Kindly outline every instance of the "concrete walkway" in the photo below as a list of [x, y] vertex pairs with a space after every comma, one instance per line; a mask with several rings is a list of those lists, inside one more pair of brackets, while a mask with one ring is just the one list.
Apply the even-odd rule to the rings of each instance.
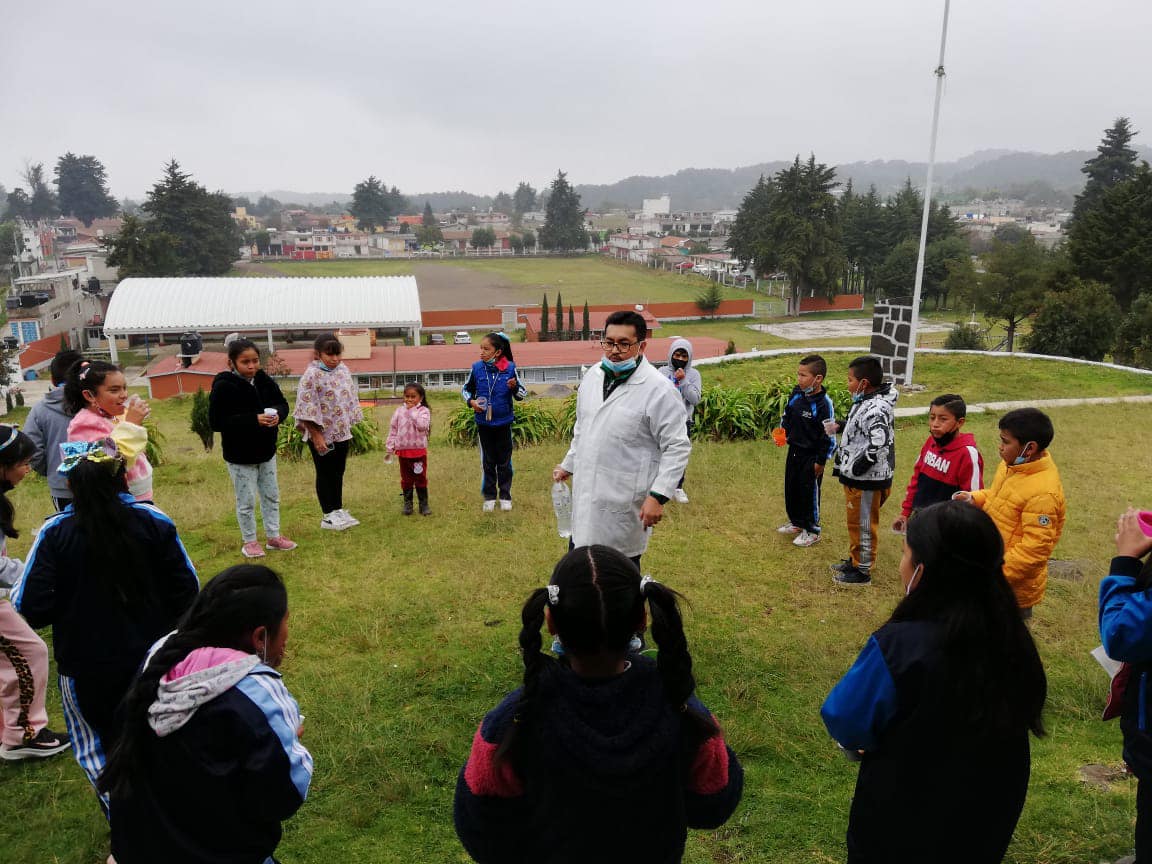
[[[1004, 412], [1020, 408], [1057, 408], [1090, 405], [1103, 405], [1128, 403], [1137, 404], [1152, 404], [1152, 395], [1134, 395], [1117, 397], [1095, 397], [1060, 399], [1011, 401], [967, 404], [967, 413], [983, 413], [989, 411]], [[911, 417], [928, 415], [930, 406], [898, 407], [894, 410], [895, 417]]]

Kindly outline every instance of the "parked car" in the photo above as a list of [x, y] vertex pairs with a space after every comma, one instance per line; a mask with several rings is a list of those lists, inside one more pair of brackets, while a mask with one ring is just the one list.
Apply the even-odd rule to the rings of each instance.
[[472, 340], [469, 331], [457, 331], [454, 335], [453, 340], [453, 344], [459, 345], [462, 344], [471, 344]]
[[444, 335], [440, 333], [431, 333], [429, 339], [429, 345], [445, 345], [446, 341]]

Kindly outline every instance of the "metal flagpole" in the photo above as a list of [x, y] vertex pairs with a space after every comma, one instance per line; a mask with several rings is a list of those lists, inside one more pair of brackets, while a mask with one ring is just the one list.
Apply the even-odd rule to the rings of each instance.
[[931, 134], [930, 149], [924, 195], [924, 202], [918, 255], [912, 304], [912, 316], [910, 332], [910, 343], [905, 378], [905, 383], [912, 384], [919, 322], [919, 317], [927, 236], [931, 204], [932, 183], [941, 99], [945, 75], [944, 61], [949, 14], [950, 0], [945, 0], [944, 15], [940, 51], [939, 63], [934, 73], [937, 78]]

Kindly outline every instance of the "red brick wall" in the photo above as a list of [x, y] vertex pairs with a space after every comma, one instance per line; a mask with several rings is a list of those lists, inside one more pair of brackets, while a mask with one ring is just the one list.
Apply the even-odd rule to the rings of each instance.
[[831, 302], [823, 296], [801, 298], [799, 314], [828, 311], [859, 311], [863, 309], [864, 297], [860, 294], [844, 294], [835, 296]]
[[498, 327], [502, 322], [502, 314], [500, 309], [473, 309], [469, 310], [422, 310], [422, 327], [427, 328], [453, 328], [468, 329], [474, 327]]

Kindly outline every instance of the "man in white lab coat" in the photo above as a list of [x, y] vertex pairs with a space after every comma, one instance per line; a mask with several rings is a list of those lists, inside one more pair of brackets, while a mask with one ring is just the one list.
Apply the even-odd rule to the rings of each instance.
[[618, 311], [608, 316], [602, 344], [606, 353], [601, 363], [586, 372], [578, 390], [576, 423], [570, 449], [561, 464], [552, 471], [557, 482], [573, 477], [572, 544], [576, 546], [599, 544], [612, 547], [637, 562], [646, 549], [652, 527], [662, 519], [665, 503], [674, 493], [688, 463], [692, 447], [685, 428], [683, 399], [677, 389], [643, 357], [647, 328], [642, 316], [633, 311]]

